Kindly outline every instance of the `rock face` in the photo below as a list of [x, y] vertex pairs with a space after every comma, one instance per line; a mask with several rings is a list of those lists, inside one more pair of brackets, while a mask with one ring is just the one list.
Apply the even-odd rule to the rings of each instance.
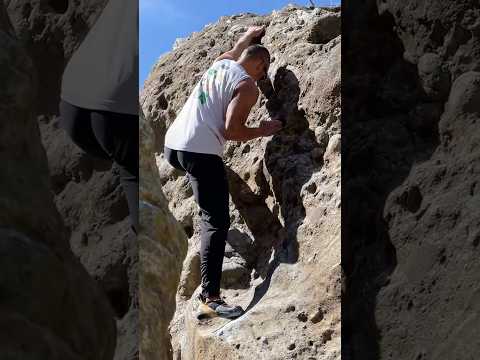
[[5, 0], [6, 5], [17, 35], [33, 60], [32, 78], [41, 85], [33, 96], [38, 101], [31, 104], [32, 114], [37, 117], [43, 146], [46, 152], [55, 204], [68, 230], [71, 249], [91, 276], [96, 279], [107, 296], [117, 320], [117, 342], [115, 360], [138, 358], [138, 247], [135, 237], [130, 231], [130, 222], [128, 218], [128, 207], [121, 188], [117, 171], [110, 162], [94, 158], [86, 154], [73, 143], [59, 126], [58, 107], [62, 72], [67, 62], [103, 9], [106, 0], [53, 1], [27, 0]]
[[[260, 359], [320, 358], [340, 359], [340, 16], [339, 9], [308, 9], [291, 6], [263, 17], [247, 14], [221, 18], [218, 22], [178, 42], [175, 49], [161, 58], [146, 81], [141, 97], [141, 106], [153, 128], [152, 138], [160, 181], [170, 209], [190, 238], [176, 297], [176, 312], [170, 327], [174, 359], [250, 359], [254, 356]], [[275, 136], [242, 143], [227, 142], [224, 158], [228, 173], [231, 197], [230, 210], [232, 222], [223, 267], [222, 292], [228, 302], [242, 305], [247, 310], [245, 315], [231, 322], [222, 319], [200, 322], [194, 316], [200, 280], [199, 269], [199, 231], [196, 221], [197, 208], [186, 177], [168, 165], [162, 156], [165, 131], [174, 120], [196, 83], [218, 55], [232, 48], [242, 31], [254, 24], [266, 25], [266, 35], [262, 41], [271, 51], [272, 61], [269, 73], [270, 80], [260, 84], [261, 95], [249, 118], [249, 125], [256, 126], [263, 119], [278, 116], [285, 121], [285, 128]]]
[[182, 261], [187, 252], [187, 237], [182, 228], [168, 209], [168, 203], [163, 194], [153, 149], [153, 130], [141, 114], [140, 121], [140, 136], [141, 140], [140, 157], [140, 175], [142, 180], [140, 187], [140, 208], [141, 230], [139, 235], [141, 268], [140, 273], [140, 342], [140, 359], [171, 359], [171, 347], [168, 327], [175, 310], [175, 295], [182, 268]]
[[[478, 263], [479, 215], [478, 199], [479, 155], [480, 77], [479, 4], [450, 1], [428, 3], [412, 0], [400, 3], [386, 0], [359, 5], [352, 1], [345, 3], [344, 21], [353, 29], [344, 38], [343, 84], [346, 90], [342, 99], [345, 105], [342, 116], [344, 148], [344, 180], [341, 193], [349, 202], [344, 202], [342, 222], [346, 242], [342, 256], [346, 278], [345, 309], [343, 313], [343, 359], [383, 358], [402, 359], [473, 359], [480, 350], [480, 345], [475, 335], [479, 330], [478, 296], [480, 279]], [[363, 170], [360, 164], [369, 164], [368, 169]]]
[[[404, 58], [416, 65], [421, 85], [429, 100], [440, 104], [441, 112], [435, 134], [437, 146], [432, 147], [431, 156], [415, 164], [401, 185], [392, 192], [387, 199], [384, 212], [392, 243], [396, 250], [397, 265], [390, 278], [390, 283], [379, 292], [377, 311], [380, 331], [385, 335], [380, 347], [382, 356], [391, 356], [399, 358], [475, 358], [480, 350], [480, 343], [475, 335], [480, 329], [480, 276], [478, 260], [480, 225], [479, 190], [477, 184], [480, 174], [480, 134], [477, 129], [480, 115], [480, 5], [446, 1], [424, 8], [419, 1], [410, 1], [402, 8], [392, 0], [379, 4], [379, 11], [392, 14], [398, 27], [397, 33], [404, 47]], [[426, 334], [424, 338], [410, 336], [414, 326], [417, 333]], [[399, 309], [393, 313], [386, 309]], [[395, 341], [400, 337], [402, 342]]]
[[41, 143], [39, 129], [35, 117], [33, 102], [36, 90], [32, 64], [26, 52], [17, 40], [2, 1], [0, 5], [0, 65], [3, 70], [0, 94], [0, 159], [3, 169], [0, 175], [0, 269], [1, 316], [0, 345], [2, 356], [11, 359], [41, 358], [56, 359], [113, 359], [116, 337], [115, 324], [110, 306], [98, 284], [92, 280], [83, 267], [73, 255], [68, 245], [68, 233], [54, 204], [50, 183], [46, 155]]

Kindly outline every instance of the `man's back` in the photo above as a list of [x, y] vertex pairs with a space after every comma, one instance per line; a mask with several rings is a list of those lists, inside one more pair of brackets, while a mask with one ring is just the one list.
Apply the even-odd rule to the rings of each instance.
[[200, 81], [195, 87], [181, 111], [174, 122], [168, 130], [165, 139], [165, 146], [175, 150], [179, 150], [216, 155], [222, 156], [225, 139], [223, 133], [225, 126], [225, 114], [236, 87], [242, 81], [250, 77], [244, 69], [237, 62], [225, 59], [214, 63], [203, 75]]

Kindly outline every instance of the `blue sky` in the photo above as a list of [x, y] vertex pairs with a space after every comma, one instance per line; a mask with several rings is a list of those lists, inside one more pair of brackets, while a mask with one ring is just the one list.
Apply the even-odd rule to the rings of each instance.
[[[309, 0], [299, 0], [295, 1], [289, 0], [216, 0], [140, 0], [140, 87], [143, 87], [143, 83], [153, 66], [161, 55], [171, 50], [173, 44], [176, 38], [186, 37], [193, 32], [202, 30], [205, 25], [216, 22], [221, 16], [238, 14], [244, 12], [250, 12], [258, 14], [269, 14], [275, 9], [280, 9], [290, 3], [306, 6], [310, 5]], [[314, 0], [315, 6], [336, 6], [340, 5], [340, 0]]]

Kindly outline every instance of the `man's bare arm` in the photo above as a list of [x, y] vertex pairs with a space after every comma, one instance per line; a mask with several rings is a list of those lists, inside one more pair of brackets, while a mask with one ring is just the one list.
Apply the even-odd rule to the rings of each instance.
[[238, 60], [242, 53], [251, 43], [253, 39], [260, 36], [264, 33], [265, 29], [263, 26], [257, 26], [253, 27], [249, 27], [247, 31], [241, 36], [232, 49], [224, 53], [214, 60], [216, 61], [214, 62], [225, 59], [234, 60], [234, 61]]
[[252, 107], [254, 106], [258, 98], [259, 91], [255, 84], [250, 80], [244, 80], [239, 84], [233, 97], [227, 108], [224, 136], [226, 140], [239, 141], [247, 141], [255, 138], [272, 135], [282, 128], [282, 124], [279, 120], [266, 121], [262, 121], [260, 127], [255, 127], [253, 128], [245, 126], [245, 124]]

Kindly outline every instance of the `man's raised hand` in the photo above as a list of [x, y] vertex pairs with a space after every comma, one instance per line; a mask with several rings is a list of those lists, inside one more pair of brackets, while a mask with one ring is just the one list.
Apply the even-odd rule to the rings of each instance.
[[248, 28], [245, 34], [251, 39], [249, 40], [256, 40], [259, 42], [261, 39], [265, 34], [265, 26], [252, 26]]

